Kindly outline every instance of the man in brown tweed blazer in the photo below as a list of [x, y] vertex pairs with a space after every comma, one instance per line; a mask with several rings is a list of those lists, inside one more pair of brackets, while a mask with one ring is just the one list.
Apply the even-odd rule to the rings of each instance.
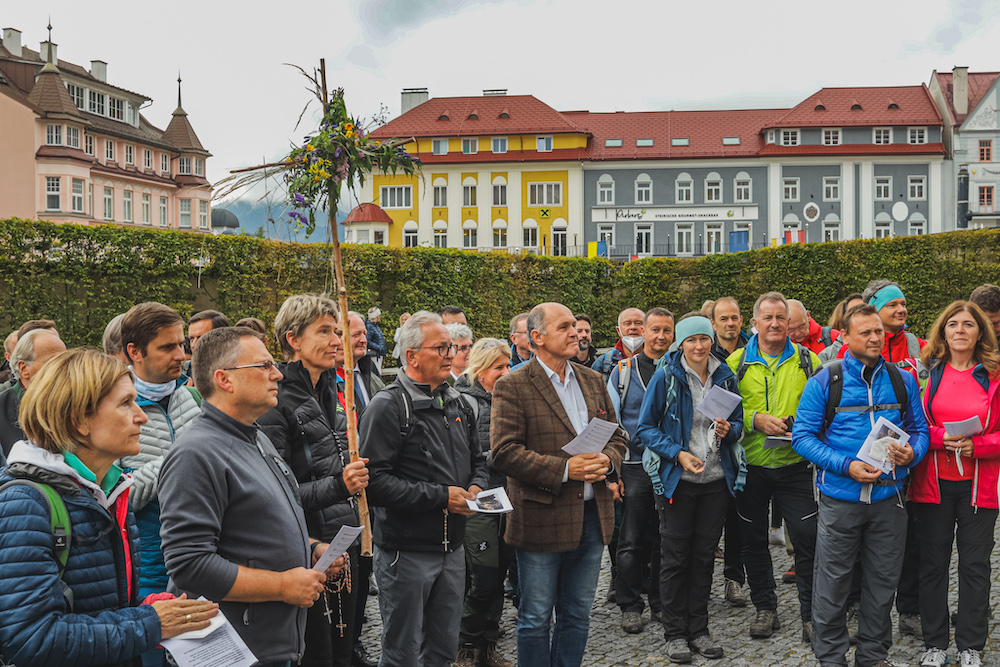
[[[616, 422], [614, 409], [600, 373], [568, 363], [578, 352], [576, 320], [569, 308], [557, 303], [543, 303], [531, 310], [526, 325], [535, 357], [526, 365], [495, 383], [491, 421], [491, 442], [494, 467], [509, 477], [508, 492], [515, 509], [508, 517], [505, 541], [516, 548], [521, 598], [518, 617], [518, 662], [521, 667], [578, 667], [582, 661], [589, 629], [589, 616], [595, 595], [603, 548], [610, 541], [614, 523], [613, 496], [617, 492], [618, 472], [625, 453], [625, 437], [619, 428], [600, 453], [570, 456], [561, 449], [595, 418]], [[550, 641], [549, 630], [553, 609], [560, 609]]]

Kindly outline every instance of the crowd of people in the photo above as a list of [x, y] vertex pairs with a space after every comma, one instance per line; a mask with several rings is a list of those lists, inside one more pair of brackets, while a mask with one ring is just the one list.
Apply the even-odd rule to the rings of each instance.
[[[901, 633], [921, 638], [921, 667], [948, 665], [952, 631], [961, 666], [980, 666], [989, 631], [990, 559], [1000, 498], [1000, 286], [987, 284], [941, 311], [924, 341], [907, 328], [907, 299], [898, 283], [879, 279], [841, 301], [824, 327], [802, 302], [771, 291], [756, 299], [748, 328], [735, 298], [722, 296], [679, 318], [665, 307], [624, 309], [618, 316], [616, 345], [602, 354], [592, 346], [592, 318], [551, 301], [511, 318], [508, 340], [475, 336], [460, 306], [403, 314], [390, 350], [380, 328], [381, 309], [344, 313], [325, 295], [289, 296], [270, 327], [256, 317], [231, 323], [220, 311], [200, 311], [188, 320], [160, 302], [142, 302], [107, 323], [102, 350], [66, 347], [53, 320], [30, 320], [6, 337], [0, 405], [0, 660], [19, 665], [167, 665], [161, 641], [206, 628], [223, 613], [261, 665], [513, 667], [497, 647], [506, 599], [517, 608], [517, 665], [572, 667], [583, 663], [605, 549], [612, 564], [609, 596], [621, 610], [621, 631], [638, 635], [656, 622], [673, 663], [724, 657], [728, 648], [710, 634], [708, 613], [716, 558], [721, 558], [725, 604], [756, 609], [746, 633], [761, 640], [793, 621], [821, 667], [846, 667], [852, 643], [858, 667], [887, 667], [895, 603]], [[372, 557], [356, 541], [324, 571], [313, 569], [342, 527], [360, 525], [360, 495], [371, 506]], [[798, 622], [779, 610], [770, 546], [778, 537], [794, 560], [782, 577], [797, 586]], [[370, 595], [377, 595], [383, 633], [377, 662], [360, 639]], [[506, 514], [474, 511], [479, 493], [503, 487], [513, 510]], [[957, 537], [959, 594], [957, 614], [949, 614], [948, 571]], [[392, 382], [383, 381], [382, 361], [391, 353], [400, 366]], [[349, 427], [357, 427], [359, 451], [351, 453]]]

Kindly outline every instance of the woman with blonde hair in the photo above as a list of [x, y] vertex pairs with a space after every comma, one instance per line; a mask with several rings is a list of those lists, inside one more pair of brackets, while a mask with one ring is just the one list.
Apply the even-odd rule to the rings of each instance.
[[[148, 419], [135, 400], [137, 396], [129, 370], [115, 358], [93, 349], [76, 349], [60, 353], [47, 362], [26, 391], [18, 415], [27, 439], [13, 444], [8, 467], [0, 475], [0, 600], [0, 662], [20, 665], [128, 665], [168, 637], [206, 628], [219, 607], [212, 602], [175, 598], [139, 603], [138, 594], [139, 539], [128, 497], [132, 479], [114, 464], [122, 456], [138, 454], [140, 428]], [[59, 525], [64, 510], [69, 531]]]
[[[512, 550], [502, 540], [505, 527], [504, 514], [478, 514], [468, 517], [466, 522], [465, 549], [469, 584], [466, 593], [460, 629], [457, 667], [477, 667], [481, 664], [496, 665], [513, 665], [496, 650], [503, 603], [503, 580], [512, 558]], [[497, 381], [510, 372], [511, 349], [505, 341], [493, 338], [484, 338], [476, 341], [469, 353], [468, 365], [455, 384], [455, 389], [463, 394], [477, 420], [479, 439], [483, 452], [490, 452], [490, 420], [493, 390]], [[489, 489], [506, 485], [506, 477], [489, 465]]]
[[[956, 300], [936, 319], [922, 353], [923, 364], [931, 370], [923, 399], [929, 427], [930, 452], [913, 471], [909, 492], [920, 541], [920, 614], [925, 651], [920, 665], [934, 667], [948, 663], [949, 630], [948, 599], [949, 568], [953, 541], [957, 534], [959, 595], [955, 637], [961, 667], [974, 667], [982, 664], [980, 654], [987, 640], [991, 573], [990, 558], [994, 543], [994, 529], [998, 514], [998, 481], [1000, 474], [1000, 357], [992, 324], [976, 303]], [[952, 424], [977, 417], [982, 429], [955, 435]]]

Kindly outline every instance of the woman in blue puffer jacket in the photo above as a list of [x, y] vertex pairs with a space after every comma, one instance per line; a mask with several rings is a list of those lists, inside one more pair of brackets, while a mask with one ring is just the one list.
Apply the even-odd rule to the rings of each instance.
[[[218, 608], [214, 603], [183, 599], [169, 599], [138, 605], [138, 536], [128, 502], [129, 477], [113, 464], [121, 456], [138, 453], [138, 431], [147, 418], [135, 402], [136, 393], [128, 370], [113, 358], [95, 350], [76, 349], [53, 356], [34, 379], [20, 406], [19, 421], [28, 438], [13, 445], [0, 483], [0, 657], [21, 667], [37, 665], [85, 666], [130, 664], [165, 638], [207, 627]], [[31, 484], [50, 486], [58, 493], [68, 513], [71, 539], [64, 568], [60, 563], [61, 548], [56, 548], [49, 504], [42, 488]]]

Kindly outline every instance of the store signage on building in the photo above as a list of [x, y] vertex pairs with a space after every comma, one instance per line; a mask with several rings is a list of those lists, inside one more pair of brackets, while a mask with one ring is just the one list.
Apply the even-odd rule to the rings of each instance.
[[670, 206], [637, 208], [592, 208], [592, 221], [597, 222], [613, 222], [620, 221], [639, 222], [662, 221], [721, 221], [729, 219], [748, 220], [758, 220], [758, 205], [750, 206], [723, 207], [711, 206]]

